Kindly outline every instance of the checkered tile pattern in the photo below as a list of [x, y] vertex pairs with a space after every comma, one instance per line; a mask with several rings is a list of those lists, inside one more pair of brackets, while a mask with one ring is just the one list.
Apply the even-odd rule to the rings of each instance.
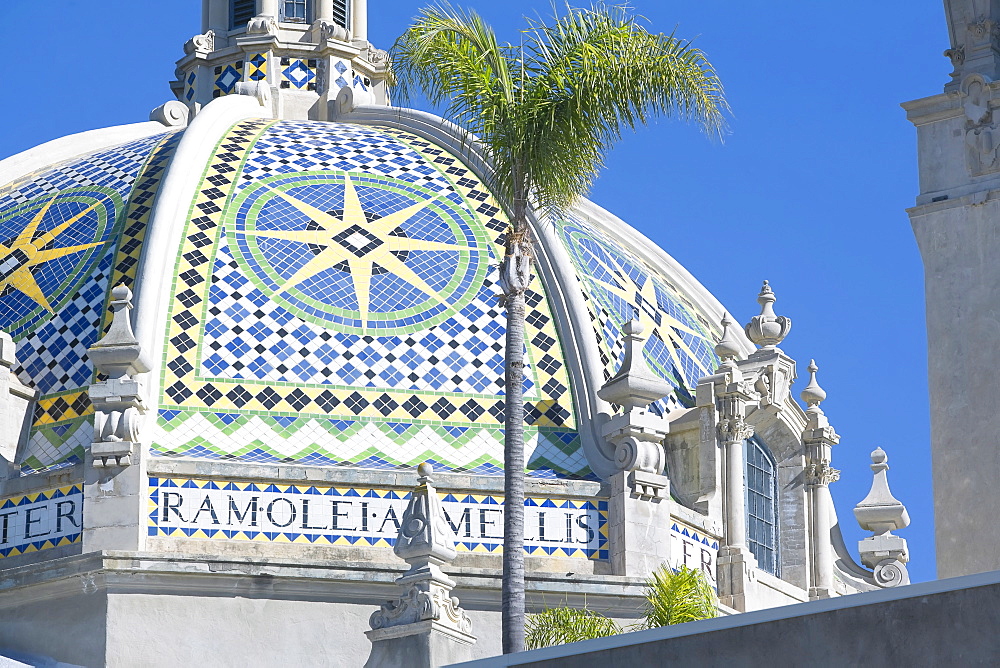
[[[408, 133], [327, 123], [249, 121], [237, 125], [221, 142], [205, 175], [178, 260], [164, 368], [162, 407], [153, 451], [165, 455], [390, 467], [411, 465], [430, 456], [445, 469], [499, 473], [502, 460], [504, 314], [496, 305], [495, 266], [478, 274], [469, 300], [458, 314], [423, 325], [415, 314], [408, 330], [390, 334], [370, 333], [293, 311], [255, 284], [254, 268], [239, 260], [229, 225], [242, 192], [263, 184], [277, 184], [285, 175], [348, 176], [369, 188], [418, 187], [460, 211], [478, 231], [492, 265], [500, 253], [507, 220], [472, 172], [451, 155]], [[527, 436], [534, 443], [529, 468], [539, 476], [590, 476], [580, 449], [564, 358], [543, 288], [537, 278], [528, 294]], [[281, 220], [257, 221], [257, 228], [281, 229]], [[296, 192], [297, 197], [324, 198], [322, 182], [315, 193]], [[351, 437], [350, 443], [332, 434], [329, 425]], [[386, 434], [407, 425], [390, 440]]]
[[[92, 202], [99, 206], [91, 213], [80, 217], [56, 237], [54, 248], [100, 243], [89, 256], [84, 251], [30, 268], [35, 280], [55, 312], [51, 313], [19, 290], [7, 289], [0, 297], [0, 325], [18, 340], [18, 374], [22, 381], [38, 389], [41, 395], [23, 470], [34, 471], [65, 465], [82, 456], [81, 442], [89, 443], [91, 436], [72, 438], [81, 423], [89, 424], [91, 410], [83, 391], [93, 380], [93, 370], [85, 352], [100, 337], [102, 316], [112, 275], [119, 266], [123, 275], [133, 271], [139, 248], [127, 242], [134, 217], [146, 218], [155, 184], [149, 183], [150, 172], [163, 172], [156, 156], [171, 153], [179, 135], [171, 133], [142, 139], [37, 173], [0, 191], [0, 242], [9, 243], [41, 212], [45, 202], [57, 200], [42, 218], [37, 230], [56, 230]], [[123, 253], [133, 258], [129, 263], [116, 257]]]
[[246, 65], [248, 80], [253, 81], [266, 80], [268, 71], [268, 58], [269, 54], [266, 52], [264, 53], [257, 53], [250, 56], [246, 61]]
[[700, 377], [712, 374], [720, 362], [714, 353], [714, 345], [722, 333], [661, 270], [647, 264], [606, 233], [580, 220], [573, 219], [558, 222], [560, 237], [575, 265], [600, 348], [606, 379], [615, 373], [624, 357], [620, 328], [628, 320], [638, 316], [645, 329], [644, 355], [649, 367], [674, 386], [674, 394], [654, 405], [654, 410], [665, 413], [678, 407], [692, 405], [694, 390]]

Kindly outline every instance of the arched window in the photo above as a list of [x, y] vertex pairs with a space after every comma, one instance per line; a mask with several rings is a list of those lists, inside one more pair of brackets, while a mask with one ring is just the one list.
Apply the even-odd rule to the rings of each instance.
[[231, 0], [230, 7], [230, 28], [235, 29], [241, 27], [245, 27], [250, 20], [256, 15], [256, 0]]
[[745, 458], [745, 487], [747, 518], [747, 540], [749, 548], [756, 558], [759, 568], [776, 576], [780, 576], [777, 511], [778, 505], [777, 472], [775, 461], [766, 446], [755, 436], [744, 442]]

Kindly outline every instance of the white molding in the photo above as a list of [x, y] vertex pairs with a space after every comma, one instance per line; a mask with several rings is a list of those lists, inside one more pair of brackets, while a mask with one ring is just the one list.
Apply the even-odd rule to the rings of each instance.
[[12, 183], [45, 168], [104, 149], [172, 130], [161, 123], [153, 121], [142, 122], [92, 130], [61, 137], [14, 155], [0, 161], [0, 186]]
[[[202, 178], [218, 143], [229, 129], [239, 121], [256, 118], [273, 118], [270, 107], [262, 107], [255, 96], [229, 95], [212, 100], [191, 122], [180, 141], [159, 189], [151, 216], [136, 277], [134, 293], [134, 328], [137, 340], [152, 362], [146, 389], [150, 416], [156, 414], [163, 376], [161, 367], [174, 266], [189, 216]], [[143, 428], [148, 430], [154, 420], [147, 420]]]

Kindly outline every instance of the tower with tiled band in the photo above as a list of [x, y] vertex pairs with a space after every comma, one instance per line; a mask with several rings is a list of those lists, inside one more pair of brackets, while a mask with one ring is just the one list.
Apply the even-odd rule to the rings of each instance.
[[264, 86], [270, 90], [274, 112], [282, 118], [326, 120], [329, 116], [329, 105], [342, 89], [350, 88], [360, 102], [382, 104], [387, 102], [386, 77], [387, 55], [368, 41], [367, 26], [368, 0], [209, 0], [203, 3], [202, 32], [184, 43], [184, 56], [177, 62], [176, 79], [170, 85], [177, 98], [195, 112], [213, 99], [234, 93], [239, 85]]
[[[364, 1], [205, 2], [201, 33], [187, 44], [170, 101], [154, 109], [148, 122], [72, 135], [0, 163], [0, 449], [5, 465], [0, 492], [0, 644], [82, 665], [201, 665], [217, 663], [352, 664], [430, 647], [427, 662], [498, 653], [503, 511], [505, 313], [498, 299], [498, 268], [510, 220], [485, 184], [489, 162], [479, 146], [430, 114], [387, 106], [384, 56], [367, 43]], [[793, 397], [796, 363], [777, 347], [791, 329], [769, 285], [738, 309], [749, 339], [705, 288], [665, 252], [602, 208], [583, 200], [564, 218], [532, 217], [536, 262], [527, 294], [525, 357], [526, 545], [532, 609], [567, 602], [627, 618], [640, 614], [644, 578], [661, 563], [701, 568], [731, 611], [743, 611], [904, 582], [905, 543], [896, 538], [891, 558], [869, 548], [863, 568], [843, 549], [829, 497], [836, 434], [823, 413], [813, 365], [806, 413]]]

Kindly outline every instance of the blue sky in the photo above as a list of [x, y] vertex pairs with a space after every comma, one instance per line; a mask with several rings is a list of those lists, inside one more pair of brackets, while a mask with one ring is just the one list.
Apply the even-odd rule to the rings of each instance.
[[[937, 0], [811, 2], [776, 0], [769, 2], [633, 0], [632, 5], [657, 30], [695, 39], [721, 74], [733, 112], [725, 142], [710, 142], [693, 127], [664, 119], [625, 139], [611, 154], [591, 198], [643, 232], [689, 269], [743, 323], [757, 313], [756, 295], [764, 278], [770, 280], [778, 298], [776, 312], [791, 317], [795, 326], [782, 348], [800, 362], [796, 394], [805, 386], [809, 359], [816, 358], [828, 399], [822, 406], [842, 437], [833, 464], [844, 472], [832, 489], [849, 548], [864, 536], [850, 512], [870, 487], [869, 452], [879, 445], [889, 453], [892, 491], [909, 509], [913, 525], [899, 534], [909, 539], [913, 581], [935, 577], [922, 266], [905, 211], [917, 194], [915, 132], [898, 103], [940, 92], [951, 68], [941, 53], [948, 45], [942, 6]], [[200, 1], [174, 0], [169, 3], [11, 0], [0, 4], [0, 39], [5, 44], [4, 104], [0, 106], [0, 159], [59, 136], [89, 129], [146, 120], [149, 110], [172, 97], [167, 85], [184, 41], [200, 29]], [[387, 49], [423, 3], [406, 0], [370, 0], [370, 40]], [[469, 1], [507, 40], [516, 40], [524, 16], [548, 12], [548, 0]]]

